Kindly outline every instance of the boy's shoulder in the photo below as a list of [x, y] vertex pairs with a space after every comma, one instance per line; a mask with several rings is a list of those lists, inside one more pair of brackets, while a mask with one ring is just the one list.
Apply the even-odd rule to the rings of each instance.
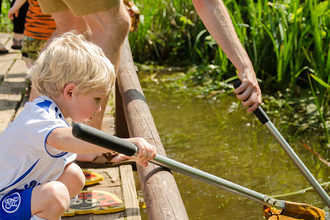
[[32, 102], [27, 102], [25, 105], [24, 109], [21, 113], [15, 120], [56, 120], [65, 121], [65, 119], [61, 111], [54, 101], [48, 97], [44, 96], [40, 96]]

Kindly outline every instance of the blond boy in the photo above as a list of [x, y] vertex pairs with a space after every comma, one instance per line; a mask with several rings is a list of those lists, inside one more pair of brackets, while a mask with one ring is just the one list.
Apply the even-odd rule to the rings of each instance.
[[[59, 219], [70, 205], [70, 199], [75, 198], [84, 185], [85, 178], [80, 168], [74, 162], [77, 153], [98, 153], [107, 152], [108, 150], [77, 139], [72, 136], [72, 129], [66, 121], [67, 117], [76, 122], [84, 123], [92, 120], [95, 114], [101, 110], [101, 100], [108, 95], [114, 85], [115, 77], [113, 66], [98, 46], [85, 40], [84, 35], [77, 35], [70, 32], [54, 40], [40, 56], [35, 65], [29, 71], [32, 78], [32, 85], [41, 96], [32, 102], [28, 102], [22, 112], [0, 135], [0, 196], [1, 202], [0, 219]], [[142, 138], [131, 138], [126, 140], [133, 143], [139, 148], [139, 154], [136, 162], [143, 166], [147, 166], [147, 162], [156, 155], [156, 149]]]

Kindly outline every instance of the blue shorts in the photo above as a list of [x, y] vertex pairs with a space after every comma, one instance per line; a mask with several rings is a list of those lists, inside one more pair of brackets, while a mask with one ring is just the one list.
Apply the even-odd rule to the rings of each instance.
[[0, 205], [1, 203], [0, 210], [0, 219], [3, 220], [29, 220], [31, 217], [31, 199], [33, 187], [28, 189], [24, 190], [14, 190], [5, 195], [1, 200]]

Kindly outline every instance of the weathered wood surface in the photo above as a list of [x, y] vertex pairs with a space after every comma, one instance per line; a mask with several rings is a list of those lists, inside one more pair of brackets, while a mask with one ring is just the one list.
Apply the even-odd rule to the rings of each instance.
[[[165, 152], [148, 106], [141, 87], [139, 81], [132, 58], [128, 40], [126, 39], [123, 48], [119, 72], [117, 75], [117, 79], [120, 93], [122, 97], [122, 104], [125, 114], [125, 116], [130, 137], [143, 137], [150, 143], [157, 147], [158, 154], [166, 156]], [[176, 219], [188, 219], [188, 217], [183, 202], [172, 173], [166, 169], [149, 163], [149, 167], [145, 168], [137, 165], [140, 182], [147, 210], [149, 220]], [[119, 129], [120, 124], [116, 124], [116, 129]]]
[[[28, 101], [28, 91], [26, 91], [28, 87], [27, 80], [27, 69], [19, 51], [10, 49], [10, 54], [0, 55], [0, 128], [1, 133], [11, 121], [23, 110], [25, 102]], [[95, 189], [104, 190], [112, 193], [124, 201], [126, 209], [124, 211], [110, 214], [91, 215], [78, 215], [71, 217], [63, 217], [62, 219], [74, 220], [77, 219], [81, 220], [85, 219], [92, 220], [117, 219], [122, 220], [126, 219], [135, 220], [141, 220], [136, 189], [134, 182], [133, 170], [131, 165], [123, 165], [118, 167], [87, 169], [89, 170], [100, 173], [104, 176], [104, 180], [92, 186], [85, 187], [86, 190]], [[106, 109], [105, 116], [103, 121], [102, 130], [110, 134], [114, 134], [114, 127], [113, 106], [108, 105]], [[0, 42], [4, 44], [9, 49], [12, 44], [12, 34], [8, 34], [0, 33]]]
[[125, 210], [121, 212], [94, 215], [92, 214], [81, 215], [77, 215], [70, 217], [62, 217], [62, 219], [75, 220], [101, 220], [112, 219], [125, 220], [123, 219], [132, 220], [141, 220], [138, 203], [136, 189], [133, 176], [132, 165], [122, 165], [118, 167], [104, 168], [100, 168], [86, 169], [100, 174], [104, 176], [104, 180], [96, 184], [89, 186], [85, 186], [84, 190], [103, 190], [112, 193], [125, 202]]

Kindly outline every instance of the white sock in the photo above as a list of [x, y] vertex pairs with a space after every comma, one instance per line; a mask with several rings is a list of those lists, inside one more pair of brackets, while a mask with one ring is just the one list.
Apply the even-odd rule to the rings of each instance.
[[78, 195], [75, 197], [70, 199], [70, 204], [72, 204], [76, 203], [76, 201], [78, 197]]
[[[30, 220], [47, 220], [42, 218], [41, 218], [35, 215], [31, 217]], [[58, 219], [61, 220], [61, 218]]]
[[32, 220], [47, 220], [42, 218], [41, 218], [35, 215], [34, 215], [29, 219]]

